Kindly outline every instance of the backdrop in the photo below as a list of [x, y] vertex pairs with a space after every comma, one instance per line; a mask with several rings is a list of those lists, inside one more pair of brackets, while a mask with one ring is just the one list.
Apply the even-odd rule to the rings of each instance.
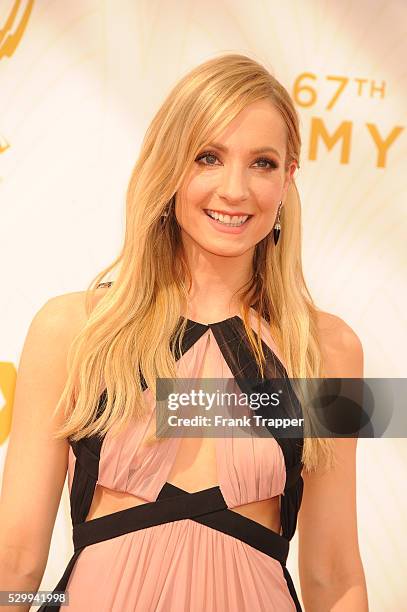
[[[297, 181], [303, 204], [303, 245], [305, 277], [318, 306], [341, 317], [356, 331], [365, 349], [365, 377], [406, 377], [406, 181], [402, 159], [406, 149], [406, 76], [407, 38], [405, 28], [407, 9], [406, 0], [287, 0], [281, 3], [274, 0], [99, 0], [2, 0], [0, 4], [0, 153], [1, 243], [0, 450], [0, 474], [7, 448], [17, 365], [30, 320], [46, 300], [55, 295], [85, 289], [93, 275], [115, 258], [123, 236], [124, 197], [129, 177], [148, 123], [174, 83], [193, 66], [222, 52], [244, 52], [266, 65], [291, 93], [300, 115], [303, 143], [301, 166]], [[407, 564], [405, 517], [407, 513], [406, 493], [402, 486], [407, 453], [404, 439], [359, 440], [357, 466], [359, 542], [367, 580], [371, 612], [393, 611], [405, 608]], [[54, 589], [73, 550], [66, 482], [54, 530], [49, 559], [41, 589]], [[299, 593], [296, 534], [292, 542], [288, 565]]]

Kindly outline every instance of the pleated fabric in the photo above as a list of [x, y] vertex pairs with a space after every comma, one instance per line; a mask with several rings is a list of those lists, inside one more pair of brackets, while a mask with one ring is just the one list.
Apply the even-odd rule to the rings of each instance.
[[279, 562], [236, 538], [187, 519], [159, 525], [88, 546], [82, 551], [76, 563], [67, 586], [70, 602], [68, 609], [80, 612], [87, 610], [104, 612], [117, 611], [203, 612], [212, 611], [290, 612], [296, 609]]

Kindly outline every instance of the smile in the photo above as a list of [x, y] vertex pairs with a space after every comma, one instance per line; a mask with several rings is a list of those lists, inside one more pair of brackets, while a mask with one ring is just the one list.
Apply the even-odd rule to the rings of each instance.
[[219, 223], [231, 227], [238, 227], [244, 224], [252, 215], [225, 215], [209, 209], [204, 209], [205, 214], [215, 220]]

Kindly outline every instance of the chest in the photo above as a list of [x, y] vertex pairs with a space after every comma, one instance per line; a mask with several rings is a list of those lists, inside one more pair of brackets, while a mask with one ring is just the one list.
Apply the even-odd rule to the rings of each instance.
[[[219, 481], [217, 470], [217, 440], [208, 436], [200, 437], [186, 437], [180, 439], [175, 459], [167, 479], [172, 484], [189, 491], [199, 490], [215, 486]], [[217, 353], [212, 331], [208, 330], [202, 346], [196, 376], [203, 379], [208, 378], [216, 378], [219, 374], [219, 367], [216, 367], [217, 359]]]

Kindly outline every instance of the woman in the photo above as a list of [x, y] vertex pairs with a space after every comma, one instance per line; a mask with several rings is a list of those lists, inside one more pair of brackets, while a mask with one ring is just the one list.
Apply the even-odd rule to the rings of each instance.
[[[156, 378], [234, 378], [249, 391], [254, 381], [298, 377], [362, 377], [363, 355], [359, 338], [341, 318], [317, 309], [305, 285], [301, 264], [300, 202], [294, 179], [300, 156], [299, 122], [293, 103], [284, 87], [260, 64], [243, 55], [226, 54], [206, 62], [189, 72], [173, 89], [148, 128], [128, 189], [125, 241], [120, 256], [97, 276], [90, 290], [51, 298], [37, 314], [30, 328], [19, 367], [12, 431], [4, 476], [1, 519], [9, 534], [2, 537], [2, 563], [7, 569], [6, 554], [19, 578], [3, 578], [2, 588], [38, 588], [45, 568], [50, 540], [67, 468], [75, 551], [55, 591], [67, 589], [71, 610], [192, 610], [261, 610], [282, 612], [302, 609], [286, 564], [289, 542], [299, 526], [299, 566], [302, 597], [306, 611], [367, 611], [365, 579], [358, 547], [355, 493], [355, 439], [252, 437], [155, 437]], [[117, 267], [116, 282], [100, 282]], [[31, 524], [24, 522], [28, 504]]]

